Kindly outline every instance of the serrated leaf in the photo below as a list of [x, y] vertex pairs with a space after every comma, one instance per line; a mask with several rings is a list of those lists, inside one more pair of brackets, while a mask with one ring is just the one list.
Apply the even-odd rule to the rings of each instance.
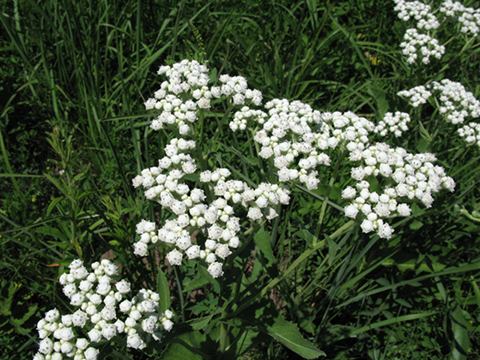
[[267, 259], [269, 264], [273, 263], [275, 262], [275, 258], [271, 245], [271, 236], [269, 232], [265, 231], [263, 229], [257, 233], [254, 237], [255, 242], [259, 248], [265, 258], [266, 259]]
[[[19, 326], [23, 325], [30, 317], [34, 315], [38, 307], [38, 304], [33, 304], [28, 307], [28, 310], [20, 319], [12, 318], [12, 322], [16, 327]], [[21, 334], [23, 335], [23, 334], [20, 330], [16, 328], [16, 331]]]
[[157, 284], [157, 292], [160, 296], [159, 305], [160, 310], [162, 313], [169, 309], [170, 309], [171, 304], [170, 291], [168, 282], [165, 275], [162, 270], [158, 267]]
[[306, 359], [315, 359], [321, 356], [327, 356], [323, 351], [319, 350], [310, 342], [302, 336], [296, 324], [285, 321], [281, 315], [275, 319], [273, 325], [266, 327], [268, 334], [284, 345], [288, 348]]

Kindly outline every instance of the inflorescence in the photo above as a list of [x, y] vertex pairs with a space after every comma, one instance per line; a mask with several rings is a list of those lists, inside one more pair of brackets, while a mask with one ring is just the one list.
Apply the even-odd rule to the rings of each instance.
[[91, 267], [93, 271], [89, 272], [80, 260], [75, 260], [69, 265], [70, 271], [61, 275], [59, 280], [65, 294], [70, 300], [71, 305], [80, 308], [74, 313], [62, 316], [56, 308], [46, 313], [44, 318], [39, 321], [37, 327], [40, 340], [39, 349], [33, 360], [56, 360], [65, 357], [77, 360], [95, 360], [99, 353], [98, 346], [116, 336], [125, 335], [127, 347], [142, 349], [146, 347], [151, 340], [159, 341], [162, 337], [162, 331], [171, 331], [173, 314], [170, 310], [159, 312], [159, 295], [151, 290], [140, 290], [136, 296], [131, 296], [131, 284], [124, 280], [114, 281], [113, 276], [117, 275], [117, 266], [108, 260], [93, 263]]

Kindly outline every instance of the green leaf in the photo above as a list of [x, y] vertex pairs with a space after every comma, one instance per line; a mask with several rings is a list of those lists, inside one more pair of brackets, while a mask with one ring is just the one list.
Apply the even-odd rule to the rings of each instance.
[[378, 110], [378, 114], [379, 118], [383, 119], [384, 115], [388, 111], [389, 107], [389, 103], [386, 99], [386, 92], [380, 89], [376, 88], [373, 87], [369, 85], [368, 88], [368, 92], [372, 95], [376, 102]]
[[187, 292], [192, 291], [196, 289], [204, 286], [210, 283], [211, 282], [200, 273], [197, 273], [197, 274], [193, 280], [183, 289], [183, 292]]
[[41, 233], [57, 238], [66, 242], [69, 242], [69, 238], [63, 233], [57, 229], [55, 228], [45, 226], [43, 227], [39, 227], [35, 230], [40, 233]]
[[202, 334], [198, 331], [194, 331], [176, 337], [163, 354], [162, 357], [163, 360], [202, 360], [210, 357], [208, 355], [202, 356], [203, 354], [199, 349], [201, 348], [201, 344], [206, 340], [206, 336]]
[[303, 229], [296, 232], [295, 235], [299, 237], [300, 239], [305, 240], [309, 247], [311, 247], [313, 243], [314, 235], [311, 233], [306, 229]]
[[211, 314], [211, 315], [203, 317], [198, 319], [194, 319], [187, 322], [192, 328], [194, 330], [201, 330], [205, 328], [210, 322], [215, 314]]
[[465, 318], [462, 310], [458, 305], [454, 311], [451, 315], [451, 321], [452, 329], [454, 337], [454, 348], [451, 355], [451, 359], [458, 360], [462, 360], [467, 359], [468, 350], [470, 346], [469, 345], [469, 338], [468, 331], [471, 326]]
[[255, 242], [264, 256], [268, 261], [268, 265], [275, 262], [275, 258], [271, 245], [271, 233], [261, 229], [254, 237]]
[[424, 224], [420, 221], [419, 220], [415, 220], [409, 224], [409, 228], [412, 230], [417, 230], [421, 228]]
[[327, 356], [323, 351], [319, 350], [310, 342], [302, 336], [296, 324], [285, 321], [281, 315], [279, 315], [271, 326], [266, 327], [268, 334], [284, 345], [288, 348], [306, 359], [315, 359], [321, 356]]
[[162, 270], [158, 267], [157, 284], [157, 293], [159, 294], [160, 298], [159, 303], [159, 307], [161, 312], [164, 312], [170, 308], [171, 304], [170, 291], [168, 282], [165, 275]]
[[[38, 304], [33, 304], [28, 307], [28, 310], [20, 319], [12, 318], [12, 322], [15, 326], [15, 327], [23, 325], [28, 319], [34, 315], [38, 307]], [[23, 333], [18, 329], [16, 329], [17, 332], [23, 335]]]
[[58, 203], [64, 199], [63, 195], [62, 197], [60, 197], [53, 199], [49, 206], [48, 206], [47, 210], [47, 214], [48, 216], [55, 207]]

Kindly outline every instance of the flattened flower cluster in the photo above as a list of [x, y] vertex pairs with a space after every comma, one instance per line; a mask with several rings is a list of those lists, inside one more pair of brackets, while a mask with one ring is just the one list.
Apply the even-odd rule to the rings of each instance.
[[60, 316], [59, 310], [54, 309], [46, 313], [44, 318], [38, 322], [37, 328], [40, 340], [39, 349], [33, 360], [55, 360], [65, 358], [95, 360], [100, 352], [94, 347], [102, 342], [111, 340], [115, 336], [125, 334], [128, 347], [143, 349], [152, 338], [157, 341], [161, 340], [163, 330], [170, 331], [173, 325], [173, 313], [168, 310], [164, 313], [158, 312], [159, 295], [149, 290], [142, 290], [129, 301], [128, 295], [131, 291], [130, 284], [124, 280], [113, 282], [113, 276], [117, 275], [117, 266], [108, 260], [92, 263], [92, 272], [88, 272], [81, 260], [75, 260], [69, 265], [70, 271], [61, 275], [59, 280], [63, 287], [63, 292], [70, 300], [70, 304], [80, 308], [72, 314]]
[[382, 136], [386, 136], [389, 133], [393, 133], [397, 137], [401, 137], [402, 133], [408, 130], [408, 126], [407, 123], [411, 121], [409, 114], [397, 111], [393, 114], [389, 112], [386, 113], [383, 119], [377, 125], [374, 130], [374, 132]]
[[412, 107], [417, 107], [423, 104], [427, 103], [427, 101], [432, 95], [433, 94], [424, 87], [426, 86], [418, 86], [408, 90], [404, 90], [397, 93], [398, 96], [404, 97], [408, 99]]
[[458, 129], [458, 132], [461, 137], [465, 138], [465, 141], [470, 145], [476, 143], [480, 148], [480, 123], [471, 122], [468, 124], [463, 126], [462, 128]]
[[413, 18], [417, 23], [417, 28], [426, 30], [437, 29], [440, 25], [440, 24], [436, 17], [432, 14], [430, 5], [425, 4], [419, 1], [394, 0], [396, 5], [394, 10], [398, 12], [398, 17], [404, 21], [408, 21]]
[[[342, 193], [342, 198], [351, 200], [351, 203], [344, 208], [346, 217], [363, 219], [361, 226], [363, 232], [368, 233], [375, 230], [381, 238], [390, 238], [394, 230], [383, 219], [399, 216], [408, 217], [411, 212], [409, 205], [404, 201], [417, 199], [427, 207], [431, 207], [433, 200], [432, 194], [436, 193], [443, 189], [453, 191], [455, 186], [454, 180], [446, 176], [443, 167], [433, 165], [436, 159], [433, 154], [409, 154], [404, 148], [392, 148], [384, 143], [377, 143], [366, 148], [361, 152], [361, 156], [358, 160], [360, 166], [351, 169], [351, 176], [356, 182], [355, 187], [348, 186]], [[370, 190], [371, 185], [366, 179], [371, 176], [383, 178], [379, 183], [386, 183], [382, 193]]]
[[[420, 86], [404, 91], [399, 92], [398, 95], [409, 99], [410, 103], [413, 107], [417, 107], [421, 104], [426, 103], [429, 98], [433, 96], [436, 98], [436, 102], [439, 111], [446, 121], [455, 125], [465, 123], [470, 118], [476, 118], [480, 117], [480, 101], [476, 99], [472, 93], [467, 91], [463, 85], [457, 82], [454, 82], [448, 79], [444, 79], [439, 82], [435, 81], [427, 85], [428, 91], [424, 86]], [[459, 135], [464, 138], [468, 145], [478, 141], [477, 135], [478, 131], [477, 123], [471, 122], [458, 130]]]
[[220, 78], [221, 86], [207, 86], [209, 81], [207, 66], [199, 64], [196, 60], [184, 60], [171, 66], [161, 66], [158, 72], [159, 75], [165, 75], [168, 79], [162, 83], [160, 89], [154, 93], [154, 98], [147, 99], [145, 106], [147, 110], [156, 110], [161, 111], [160, 115], [152, 121], [151, 128], [158, 131], [168, 125], [173, 125], [177, 127], [180, 134], [185, 136], [191, 132], [191, 124], [197, 120], [197, 110], [210, 108], [211, 99], [227, 98], [235, 105], [242, 105], [246, 103], [251, 103], [257, 106], [261, 104], [262, 98], [261, 91], [248, 89], [246, 80], [241, 76], [232, 77], [223, 74]]
[[255, 133], [254, 140], [262, 146], [259, 156], [265, 159], [273, 158], [273, 164], [277, 170], [280, 183], [297, 180], [305, 184], [308, 189], [317, 189], [319, 181], [317, 177], [318, 173], [315, 169], [320, 165], [330, 165], [330, 158], [318, 148], [317, 136], [315, 132], [321, 125], [321, 119], [320, 112], [312, 110], [310, 106], [299, 101], [290, 102], [285, 99], [274, 99], [265, 105], [269, 115], [259, 116], [259, 122], [263, 128]]
[[480, 27], [480, 9], [475, 9], [470, 7], [466, 7], [458, 1], [453, 2], [452, 0], [444, 0], [439, 10], [442, 13], [447, 17], [449, 17], [458, 21], [460, 25], [460, 32], [466, 34], [470, 34], [476, 37], [479, 33]]
[[[208, 266], [207, 270], [215, 278], [223, 275], [223, 261], [239, 246], [240, 218], [235, 215], [235, 211], [246, 209], [248, 218], [255, 221], [264, 217], [269, 220], [278, 216], [274, 208], [277, 204], [289, 204], [289, 191], [280, 185], [263, 183], [253, 190], [245, 182], [234, 180], [227, 180], [231, 173], [228, 169], [221, 168], [214, 171], [205, 171], [199, 174], [201, 182], [207, 185], [216, 197], [210, 204], [205, 203], [206, 196], [203, 190], [198, 188], [191, 189], [185, 184], [177, 182], [169, 186], [159, 187], [158, 181], [144, 183], [144, 174], [134, 180], [134, 184], [144, 186], [146, 194], [154, 188], [158, 190], [155, 197], [150, 197], [162, 206], [171, 210], [176, 217], [171, 220], [167, 220], [159, 230], [153, 222], [142, 220], [137, 226], [137, 232], [140, 236], [140, 240], [134, 245], [136, 255], [143, 256], [147, 254], [148, 246], [160, 242], [172, 248], [166, 257], [170, 264], [178, 266], [182, 264], [183, 258], [203, 260]], [[198, 231], [205, 235], [208, 239], [202, 245], [197, 244], [192, 234]]]
[[438, 98], [440, 105], [439, 112], [443, 114], [446, 120], [454, 124], [463, 123], [466, 117], [471, 117], [476, 118], [480, 116], [480, 101], [477, 100], [471, 92], [466, 91], [465, 87], [460, 83], [451, 81], [447, 79], [445, 79], [440, 82], [435, 81], [428, 85], [432, 90], [433, 94]]
[[445, 47], [439, 44], [438, 40], [432, 34], [440, 25], [440, 23], [432, 12], [430, 6], [419, 1], [393, 0], [396, 4], [394, 10], [398, 12], [398, 17], [404, 21], [414, 20], [416, 23], [414, 28], [407, 29], [404, 37], [404, 41], [400, 45], [403, 53], [407, 58], [408, 64], [413, 64], [419, 61], [427, 65], [430, 61], [430, 57], [441, 58], [445, 52]]
[[426, 64], [430, 63], [430, 57], [441, 58], [445, 52], [445, 47], [439, 44], [438, 40], [427, 34], [419, 33], [417, 29], [413, 28], [407, 30], [404, 36], [404, 41], [399, 45], [403, 49], [402, 52], [407, 58], [407, 63], [412, 64], [419, 60]]
[[[251, 131], [258, 148], [258, 155], [269, 161], [278, 177], [277, 184], [263, 183], [255, 187], [243, 181], [230, 179], [231, 172], [223, 167], [198, 173], [200, 188], [193, 188], [186, 183], [185, 175], [197, 173], [195, 161], [189, 154], [196, 146], [194, 141], [176, 137], [164, 149], [165, 155], [159, 162], [159, 166], [143, 170], [133, 181], [134, 187], [142, 187], [147, 198], [158, 203], [173, 215], [161, 226], [143, 219], [137, 226], [138, 240], [135, 244], [135, 255], [146, 256], [148, 249], [161, 244], [170, 249], [166, 256], [171, 265], [180, 266], [184, 259], [197, 260], [206, 265], [209, 273], [215, 278], [223, 275], [223, 263], [241, 245], [241, 223], [246, 221], [271, 220], [278, 216], [276, 209], [279, 205], [288, 204], [290, 199], [289, 183], [301, 182], [310, 190], [317, 189], [320, 181], [319, 171], [321, 166], [329, 166], [331, 161], [329, 153], [335, 150], [346, 152], [349, 160], [357, 165], [352, 171], [352, 178], [359, 183], [346, 191], [344, 198], [353, 202], [345, 208], [346, 216], [360, 219], [364, 232], [377, 231], [381, 237], [389, 238], [394, 230], [383, 220], [395, 216], [408, 216], [410, 209], [408, 203], [398, 203], [397, 198], [417, 199], [429, 207], [433, 200], [431, 195], [443, 188], [453, 190], [454, 184], [440, 169], [431, 165], [435, 158], [408, 154], [404, 149], [391, 149], [385, 144], [371, 144], [370, 134], [378, 133], [383, 136], [390, 132], [398, 136], [408, 129], [409, 115], [402, 113], [388, 113], [378, 125], [351, 112], [320, 113], [302, 102], [277, 99], [268, 102], [263, 109], [253, 109], [250, 105], [261, 106], [261, 92], [248, 89], [245, 78], [223, 75], [218, 79], [222, 86], [192, 90], [192, 96], [196, 99], [215, 97], [232, 105], [242, 105], [233, 115], [229, 125], [232, 131]], [[186, 90], [181, 99], [187, 99], [192, 89], [183, 83], [196, 84], [188, 77], [207, 79], [207, 70], [196, 63], [183, 61], [170, 67], [162, 67], [160, 72], [170, 79], [161, 86], [165, 89], [156, 99], [167, 97], [167, 91], [179, 94], [181, 88]], [[371, 176], [384, 176], [387, 187], [380, 195], [370, 194], [367, 179]], [[432, 93], [420, 87], [407, 94], [417, 103], [425, 102]], [[197, 113], [210, 107], [197, 105]], [[180, 136], [187, 136], [187, 132], [180, 132]], [[193, 68], [199, 69], [192, 76]], [[163, 109], [165, 105], [153, 105]], [[356, 197], [357, 189], [361, 194]]]

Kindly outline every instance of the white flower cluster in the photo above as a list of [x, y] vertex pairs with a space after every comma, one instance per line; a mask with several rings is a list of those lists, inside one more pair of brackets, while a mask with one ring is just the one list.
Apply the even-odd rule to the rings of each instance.
[[338, 146], [342, 149], [346, 149], [350, 152], [349, 161], [357, 161], [361, 159], [361, 154], [367, 145], [369, 141], [368, 135], [374, 131], [375, 127], [374, 123], [362, 117], [359, 117], [352, 112], [342, 113], [338, 112], [332, 113], [322, 113], [322, 119], [324, 122], [324, 129], [318, 140], [319, 147], [322, 149], [326, 149], [327, 147], [334, 149]]
[[[184, 175], [196, 173], [195, 161], [187, 153], [196, 147], [194, 141], [174, 138], [165, 148], [166, 156], [159, 161], [159, 166], [143, 170], [133, 181], [134, 186], [143, 188], [148, 199], [156, 201], [174, 215], [160, 227], [144, 219], [136, 226], [139, 240], [135, 245], [135, 255], [145, 256], [149, 248], [161, 243], [170, 249], [166, 257], [171, 265], [178, 266], [186, 259], [197, 259], [208, 266], [207, 271], [215, 278], [223, 275], [223, 263], [240, 245], [241, 217], [245, 215], [251, 222], [262, 219], [271, 220], [277, 216], [276, 207], [290, 202], [290, 191], [285, 183], [298, 180], [311, 190], [316, 189], [319, 183], [319, 165], [330, 165], [330, 158], [327, 152], [338, 148], [342, 151], [348, 151], [350, 162], [360, 162], [360, 166], [352, 170], [352, 177], [359, 182], [358, 189], [362, 195], [355, 200], [355, 215], [352, 207], [346, 208], [346, 216], [355, 217], [360, 210], [366, 217], [363, 228], [365, 232], [377, 230], [382, 237], [390, 238], [393, 230], [382, 219], [397, 215], [406, 216], [410, 211], [408, 205], [402, 204], [398, 207], [395, 198], [399, 196], [412, 199], [416, 197], [429, 207], [433, 199], [430, 194], [437, 192], [442, 186], [453, 190], [453, 180], [432, 172], [440, 172], [439, 167], [433, 167], [431, 158], [424, 159], [398, 150], [392, 150], [384, 144], [370, 146], [369, 134], [392, 132], [398, 136], [407, 129], [408, 115], [398, 112], [394, 114], [388, 113], [377, 127], [370, 121], [351, 112], [319, 113], [303, 102], [275, 99], [265, 104], [264, 111], [252, 109], [249, 105], [261, 106], [261, 92], [247, 89], [245, 78], [222, 75], [219, 79], [221, 86], [194, 90], [193, 98], [197, 99], [213, 97], [228, 101], [230, 105], [244, 105], [234, 113], [229, 125], [232, 131], [247, 130], [254, 132], [254, 139], [261, 147], [258, 156], [269, 160], [277, 172], [278, 184], [262, 183], [255, 188], [242, 181], [229, 179], [230, 171], [224, 168], [198, 173], [202, 188], [193, 188], [185, 183]], [[170, 81], [162, 85], [165, 90], [160, 97], [165, 98], [167, 90], [180, 93], [179, 86], [186, 89], [181, 99], [188, 98], [187, 84], [195, 83], [188, 76], [199, 77], [198, 73], [191, 75], [191, 67], [199, 64], [184, 61], [171, 67], [162, 67], [160, 73], [166, 74]], [[392, 181], [397, 181], [400, 193], [396, 194], [396, 189], [386, 189], [379, 199], [369, 193], [364, 208], [360, 199], [365, 197], [369, 187], [364, 177], [381, 175], [388, 178], [402, 171], [407, 174], [408, 182], [396, 175]], [[418, 101], [424, 101], [429, 97], [424, 95]], [[206, 68], [197, 71], [206, 75]], [[419, 185], [409, 178], [417, 178]], [[402, 192], [405, 184], [408, 193]], [[202, 108], [197, 102], [197, 111]], [[419, 161], [421, 170], [416, 166]], [[368, 206], [373, 207], [369, 213]]]
[[152, 122], [151, 127], [155, 130], [160, 130], [166, 125], [176, 125], [181, 135], [186, 135], [191, 131], [190, 124], [197, 120], [197, 110], [210, 108], [210, 100], [224, 96], [229, 99], [236, 105], [242, 105], [248, 102], [258, 106], [262, 101], [261, 91], [248, 89], [246, 80], [241, 76], [232, 77], [223, 74], [219, 79], [222, 85], [209, 87], [207, 85], [209, 81], [208, 68], [194, 60], [184, 60], [171, 66], [161, 66], [157, 74], [166, 76], [167, 80], [162, 83], [160, 89], [154, 93], [154, 98], [149, 98], [145, 103], [146, 110], [161, 110], [161, 114]]
[[[238, 235], [240, 228], [240, 219], [235, 216], [234, 206], [238, 204], [244, 208], [248, 209], [247, 217], [253, 220], [258, 220], [264, 217], [269, 220], [277, 216], [274, 206], [281, 204], [289, 204], [289, 191], [278, 185], [263, 183], [256, 189], [251, 189], [245, 182], [226, 179], [231, 175], [228, 169], [221, 168], [214, 171], [205, 171], [200, 174], [200, 182], [209, 183], [216, 198], [209, 206], [203, 202], [206, 198], [203, 190], [196, 188], [191, 190], [187, 187], [179, 195], [177, 189], [188, 185], [176, 183], [177, 188], [173, 189], [166, 186], [157, 194], [157, 201], [164, 207], [169, 208], [177, 217], [172, 220], [167, 220], [162, 228], [157, 231], [155, 223], [143, 220], [137, 225], [137, 232], [140, 236], [140, 240], [135, 244], [135, 255], [146, 256], [149, 243], [154, 244], [160, 241], [174, 247], [166, 256], [171, 265], [181, 265], [185, 254], [188, 259], [201, 259], [207, 263], [209, 273], [215, 278], [223, 275], [222, 262], [241, 244]], [[206, 235], [207, 239], [202, 247], [192, 241], [191, 232], [200, 231]], [[147, 184], [138, 178], [135, 182], [147, 188], [146, 194], [156, 184]]]
[[[81, 260], [75, 260], [69, 265], [70, 271], [61, 275], [59, 281], [63, 287], [63, 292], [70, 300], [70, 304], [80, 308], [72, 314], [60, 316], [59, 310], [54, 309], [46, 313], [44, 318], [39, 321], [37, 327], [40, 339], [39, 350], [33, 360], [54, 360], [66, 358], [93, 360], [97, 358], [99, 351], [94, 347], [90, 347], [91, 343], [99, 343], [104, 339], [109, 340], [122, 333], [127, 335], [127, 346], [138, 349], [144, 348], [152, 338], [158, 341], [162, 335], [161, 330], [170, 331], [173, 325], [172, 321], [173, 313], [168, 310], [164, 314], [158, 312], [159, 295], [149, 290], [142, 290], [131, 301], [125, 298], [131, 292], [130, 283], [124, 280], [113, 283], [111, 277], [117, 274], [117, 266], [108, 260], [92, 263], [93, 272], [88, 272]], [[83, 333], [87, 333], [88, 338], [78, 336]]]
[[405, 41], [400, 44], [400, 47], [403, 48], [402, 53], [406, 56], [408, 56], [407, 61], [410, 64], [416, 63], [417, 59], [422, 61], [425, 64], [429, 64], [431, 56], [440, 59], [445, 52], [445, 47], [439, 44], [438, 40], [427, 34], [420, 33], [414, 28], [407, 30], [404, 36]]
[[[378, 143], [367, 148], [361, 152], [360, 166], [351, 169], [351, 177], [357, 182], [355, 187], [348, 187], [342, 191], [342, 198], [351, 200], [351, 204], [345, 206], [345, 216], [355, 219], [360, 214], [363, 219], [361, 226], [363, 232], [368, 233], [375, 230], [381, 238], [390, 238], [394, 230], [382, 219], [398, 216], [409, 216], [411, 212], [409, 205], [401, 201], [405, 199], [417, 199], [429, 208], [433, 202], [432, 194], [438, 192], [442, 189], [453, 191], [455, 186], [454, 180], [446, 176], [443, 168], [439, 166], [434, 166], [433, 163], [436, 159], [433, 154], [410, 154], [403, 148], [392, 148], [383, 143]], [[382, 193], [370, 192], [370, 182], [364, 180], [370, 176], [379, 176], [383, 178], [386, 185]]]
[[285, 99], [275, 99], [264, 105], [268, 112], [268, 117], [261, 117], [262, 129], [255, 134], [254, 140], [262, 146], [259, 156], [265, 159], [273, 158], [274, 165], [278, 170], [279, 181], [282, 183], [293, 180], [297, 180], [303, 183], [311, 190], [317, 188], [319, 181], [317, 177], [318, 173], [315, 169], [320, 165], [330, 165], [330, 159], [328, 155], [319, 150], [318, 141], [320, 134], [316, 132], [322, 124], [321, 114], [317, 111], [313, 111], [310, 106], [299, 101], [290, 102]]
[[252, 122], [256, 122], [262, 124], [265, 122], [268, 115], [264, 112], [260, 110], [255, 110], [245, 106], [238, 111], [234, 113], [234, 120], [230, 121], [229, 126], [232, 131], [242, 130], [246, 130], [248, 121]]
[[194, 173], [196, 170], [195, 162], [189, 154], [184, 153], [195, 148], [195, 142], [191, 140], [173, 138], [164, 150], [166, 156], [159, 160], [159, 166], [143, 170], [141, 175], [139, 175], [133, 179], [133, 183], [134, 187], [143, 186], [146, 190], [145, 195], [148, 199], [156, 201], [162, 204], [162, 206], [169, 208], [176, 214], [182, 214], [186, 210], [181, 203], [182, 198], [190, 191], [188, 185], [179, 182], [185, 175]]
[[388, 112], [384, 115], [384, 118], [377, 125], [374, 130], [374, 132], [379, 134], [382, 136], [386, 136], [389, 132], [394, 134], [397, 137], [401, 137], [402, 133], [408, 130], [407, 123], [411, 121], [409, 114], [397, 111], [395, 114]]
[[479, 146], [480, 148], [480, 123], [471, 122], [470, 123], [463, 126], [462, 128], [458, 129], [458, 132], [460, 136], [464, 138], [467, 143], [468, 144], [472, 144], [476, 142], [477, 146]]
[[440, 23], [432, 12], [430, 6], [419, 1], [393, 0], [396, 4], [394, 10], [398, 12], [399, 18], [406, 22], [412, 19], [416, 22], [416, 26], [407, 30], [404, 36], [404, 41], [400, 45], [403, 53], [407, 58], [407, 63], [412, 64], [418, 60], [427, 65], [430, 61], [430, 57], [441, 58], [445, 52], [445, 47], [439, 44], [438, 40], [429, 32], [434, 32], [440, 25]]
[[458, 1], [454, 2], [451, 0], [445, 0], [439, 9], [439, 11], [448, 17], [456, 19], [460, 24], [460, 31], [466, 34], [470, 33], [471, 35], [476, 36], [479, 34], [480, 28], [480, 9], [475, 9], [470, 7], [466, 7], [459, 2]]
[[408, 90], [404, 90], [397, 93], [398, 96], [401, 96], [409, 99], [410, 103], [413, 107], [417, 107], [421, 105], [421, 104], [425, 104], [432, 94], [432, 93], [425, 88], [425, 86], [418, 86]]
[[480, 101], [477, 100], [471, 92], [466, 91], [465, 87], [460, 83], [451, 81], [447, 79], [445, 79], [440, 82], [435, 81], [428, 85], [431, 88], [433, 93], [438, 97], [440, 105], [439, 111], [445, 118], [449, 122], [456, 124], [463, 123], [466, 117], [471, 117], [476, 118], [480, 116]]
[[396, 4], [394, 10], [398, 12], [398, 17], [404, 21], [408, 21], [411, 19], [417, 20], [417, 28], [426, 30], [437, 29], [440, 25], [440, 24], [436, 17], [431, 12], [431, 6], [418, 1], [393, 0]]

